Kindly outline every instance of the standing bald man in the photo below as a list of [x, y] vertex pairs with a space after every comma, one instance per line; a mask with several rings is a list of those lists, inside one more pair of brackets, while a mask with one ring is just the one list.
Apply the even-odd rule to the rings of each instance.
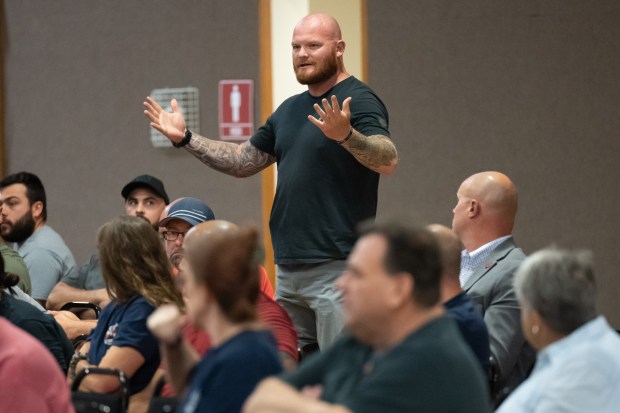
[[183, 147], [211, 168], [233, 176], [248, 177], [278, 162], [278, 177], [275, 198], [271, 212], [270, 227], [277, 270], [277, 299], [286, 309], [295, 323], [301, 348], [318, 343], [322, 350], [332, 343], [341, 331], [343, 324], [339, 293], [333, 284], [345, 267], [345, 261], [355, 244], [355, 228], [358, 223], [376, 215], [379, 174], [393, 174], [397, 164], [396, 148], [389, 137], [387, 109], [373, 91], [346, 71], [343, 60], [345, 45], [338, 22], [329, 15], [319, 13], [306, 16], [295, 26], [291, 43], [293, 66], [298, 82], [309, 87], [306, 92], [290, 97], [274, 112], [249, 141], [240, 144], [207, 139], [188, 130], [176, 100], [171, 101], [172, 113], [168, 113], [149, 97], [145, 103], [145, 113], [154, 128], [169, 138], [176, 147]]
[[527, 377], [534, 361], [534, 350], [525, 342], [520, 326], [520, 310], [513, 286], [514, 273], [525, 258], [523, 251], [517, 247], [511, 234], [514, 226], [518, 203], [517, 189], [510, 179], [502, 173], [490, 171], [475, 174], [466, 179], [461, 185], [457, 193], [458, 202], [453, 211], [454, 215], [452, 227], [464, 246], [461, 257], [460, 283], [464, 290], [482, 311], [489, 331], [491, 353], [498, 376], [495, 399], [498, 404]]

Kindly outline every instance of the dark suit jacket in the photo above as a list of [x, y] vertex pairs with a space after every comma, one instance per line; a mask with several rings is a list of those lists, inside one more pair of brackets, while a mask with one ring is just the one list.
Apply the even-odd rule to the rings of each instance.
[[512, 237], [498, 245], [486, 262], [476, 269], [463, 287], [465, 291], [473, 300], [478, 308], [482, 311], [489, 333], [491, 354], [499, 374], [499, 399], [501, 400], [527, 377], [535, 360], [535, 351], [525, 342], [522, 332], [520, 322], [520, 308], [517, 301], [513, 285], [514, 274], [526, 257], [522, 250], [518, 248]]

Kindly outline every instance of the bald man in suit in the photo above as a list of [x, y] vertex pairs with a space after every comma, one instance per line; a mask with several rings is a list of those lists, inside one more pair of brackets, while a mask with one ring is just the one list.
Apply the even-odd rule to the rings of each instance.
[[495, 400], [497, 405], [527, 377], [533, 364], [535, 356], [532, 348], [525, 342], [520, 326], [520, 310], [513, 286], [513, 277], [518, 267], [525, 258], [525, 254], [516, 244], [511, 234], [514, 226], [518, 203], [518, 195], [516, 187], [507, 176], [498, 172], [490, 171], [475, 174], [466, 179], [461, 185], [457, 193], [458, 202], [454, 209], [452, 228], [462, 242], [464, 248], [461, 258], [460, 282], [464, 290], [482, 311], [489, 332], [491, 355], [498, 377], [495, 390]]

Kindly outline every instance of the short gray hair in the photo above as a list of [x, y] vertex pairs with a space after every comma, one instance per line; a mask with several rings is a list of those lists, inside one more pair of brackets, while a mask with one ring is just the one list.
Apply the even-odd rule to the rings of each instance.
[[592, 264], [592, 254], [588, 251], [571, 251], [554, 248], [549, 248], [538, 251], [526, 259], [519, 268], [515, 276], [515, 288], [518, 299], [522, 306], [528, 307], [538, 312], [550, 328], [559, 333], [568, 334], [596, 317], [596, 287]]

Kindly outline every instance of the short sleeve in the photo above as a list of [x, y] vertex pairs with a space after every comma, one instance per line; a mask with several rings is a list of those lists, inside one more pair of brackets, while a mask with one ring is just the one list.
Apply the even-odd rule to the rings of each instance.
[[30, 272], [32, 284], [32, 297], [36, 299], [46, 299], [52, 289], [59, 280], [63, 269], [62, 263], [54, 253], [45, 249], [36, 249], [29, 252], [24, 258]]
[[351, 123], [354, 128], [361, 133], [367, 136], [376, 135], [380, 135], [390, 137], [388, 112], [381, 100], [371, 91], [367, 91], [355, 99], [351, 101]]
[[263, 152], [265, 152], [275, 156], [275, 135], [274, 135], [270, 116], [267, 120], [264, 125], [261, 126], [250, 140], [250, 143], [258, 149]]
[[146, 319], [155, 309], [145, 301], [138, 301], [128, 309], [125, 315], [119, 325], [117, 333], [111, 345], [121, 347], [129, 347], [133, 348], [142, 354], [144, 358], [148, 360], [158, 354], [158, 343], [156, 339], [148, 329], [146, 325]]
[[85, 289], [86, 272], [83, 271], [87, 264], [84, 264], [77, 269], [73, 269], [68, 273], [61, 278], [60, 281], [74, 288], [81, 289]]

